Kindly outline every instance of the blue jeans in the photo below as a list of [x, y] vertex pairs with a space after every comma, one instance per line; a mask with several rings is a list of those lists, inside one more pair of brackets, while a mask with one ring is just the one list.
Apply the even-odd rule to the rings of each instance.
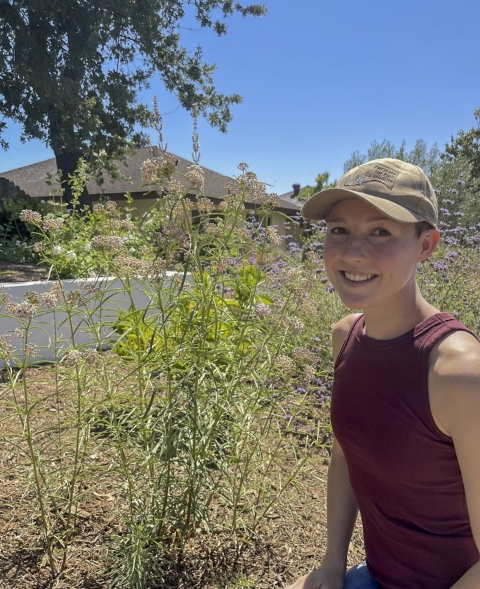
[[370, 575], [365, 562], [362, 563], [351, 568], [346, 573], [344, 581], [344, 589], [381, 589], [381, 587]]

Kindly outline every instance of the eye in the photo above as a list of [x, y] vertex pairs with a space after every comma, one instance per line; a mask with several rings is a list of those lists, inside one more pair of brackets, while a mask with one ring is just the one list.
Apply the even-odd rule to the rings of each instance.
[[383, 228], [377, 228], [373, 230], [372, 235], [379, 236], [386, 236], [391, 235], [389, 231]]
[[330, 231], [330, 233], [337, 235], [341, 234], [345, 234], [347, 232], [345, 228], [343, 227], [333, 227]]

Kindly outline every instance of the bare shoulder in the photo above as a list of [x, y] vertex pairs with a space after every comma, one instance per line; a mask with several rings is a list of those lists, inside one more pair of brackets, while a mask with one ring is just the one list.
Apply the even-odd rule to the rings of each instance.
[[430, 360], [430, 370], [439, 377], [448, 378], [459, 378], [466, 379], [470, 377], [476, 378], [480, 378], [480, 342], [470, 333], [463, 331], [456, 331], [449, 334], [439, 341], [434, 347], [431, 353]]
[[429, 377], [429, 395], [433, 417], [442, 431], [453, 437], [465, 427], [469, 425], [472, 419], [480, 420], [480, 342], [468, 332], [457, 331], [448, 335], [435, 345], [430, 356]]
[[333, 356], [335, 361], [339, 353], [345, 339], [354, 322], [362, 313], [355, 313], [344, 317], [336, 323], [333, 327], [332, 332], [332, 336]]

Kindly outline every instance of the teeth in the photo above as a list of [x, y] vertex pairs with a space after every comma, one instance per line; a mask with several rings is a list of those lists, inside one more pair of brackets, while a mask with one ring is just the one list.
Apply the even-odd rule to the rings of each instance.
[[345, 276], [350, 280], [355, 281], [364, 281], [372, 278], [376, 275], [371, 274], [365, 275], [356, 274], [352, 274], [345, 272]]

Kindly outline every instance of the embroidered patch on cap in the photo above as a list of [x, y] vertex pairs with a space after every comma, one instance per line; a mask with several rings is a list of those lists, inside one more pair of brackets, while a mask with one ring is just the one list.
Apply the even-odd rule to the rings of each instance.
[[369, 165], [363, 166], [354, 173], [346, 177], [342, 184], [346, 187], [351, 186], [359, 187], [368, 182], [377, 181], [375, 182], [380, 182], [392, 190], [399, 173], [400, 172], [380, 164]]

